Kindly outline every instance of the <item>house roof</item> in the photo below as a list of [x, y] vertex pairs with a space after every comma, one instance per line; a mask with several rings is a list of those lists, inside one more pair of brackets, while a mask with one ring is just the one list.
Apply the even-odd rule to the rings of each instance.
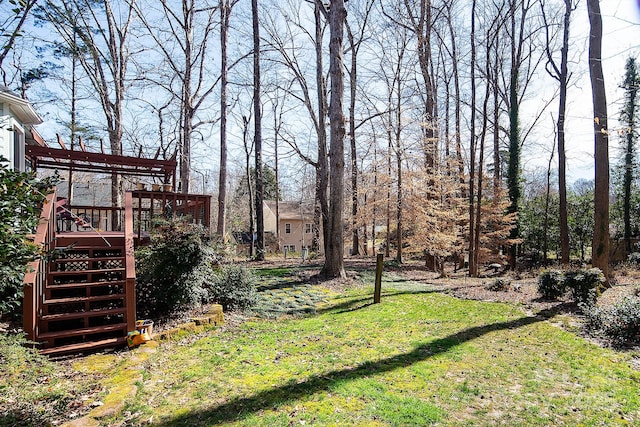
[[41, 124], [43, 120], [27, 100], [21, 98], [10, 90], [5, 86], [0, 85], [0, 103], [7, 103], [9, 107], [19, 121], [24, 124]]
[[[313, 218], [314, 212], [313, 204], [309, 202], [301, 202], [282, 201], [278, 202], [279, 216], [281, 220], [285, 219], [300, 220], [304, 219], [309, 221]], [[276, 212], [276, 201], [265, 201], [265, 203], [270, 210], [275, 214]]]

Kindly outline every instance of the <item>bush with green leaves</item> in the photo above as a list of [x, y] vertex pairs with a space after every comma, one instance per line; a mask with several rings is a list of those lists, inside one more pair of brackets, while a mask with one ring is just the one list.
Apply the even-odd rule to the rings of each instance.
[[221, 261], [223, 252], [222, 247], [210, 238], [204, 227], [175, 220], [161, 224], [153, 230], [150, 244], [136, 250], [136, 283], [137, 309], [139, 316], [150, 317], [157, 317], [193, 307], [209, 301], [209, 291], [215, 270]]
[[640, 298], [634, 297], [627, 297], [610, 306], [600, 307], [592, 306], [583, 308], [586, 317], [585, 326], [588, 333], [594, 336], [599, 337], [609, 342], [616, 347], [620, 347], [640, 344]]
[[565, 278], [562, 272], [558, 270], [549, 270], [543, 272], [538, 278], [538, 292], [541, 294], [542, 298], [552, 300], [562, 297], [566, 292]]
[[633, 265], [636, 266], [640, 265], [640, 252], [633, 252], [628, 255], [627, 260], [628, 263]]
[[579, 304], [589, 306], [595, 305], [600, 288], [605, 282], [605, 277], [601, 270], [597, 268], [593, 268], [589, 269], [582, 269], [574, 271], [565, 272], [565, 284], [571, 295], [573, 301]]
[[257, 301], [257, 293], [256, 288], [257, 280], [254, 274], [243, 266], [231, 264], [225, 265], [218, 271], [214, 277], [209, 291], [211, 301], [222, 305], [225, 310], [242, 309], [246, 309], [252, 307]]
[[544, 299], [557, 299], [569, 292], [573, 301], [581, 305], [591, 306], [595, 304], [600, 289], [605, 282], [605, 277], [601, 270], [597, 268], [581, 269], [564, 272], [557, 270], [549, 270], [542, 273], [538, 279], [538, 290]]
[[23, 279], [29, 263], [40, 255], [40, 248], [29, 241], [26, 236], [35, 232], [39, 219], [43, 202], [57, 180], [57, 176], [44, 179], [37, 179], [34, 173], [19, 172], [8, 168], [5, 158], [0, 155], [0, 315], [18, 316], [23, 293]]

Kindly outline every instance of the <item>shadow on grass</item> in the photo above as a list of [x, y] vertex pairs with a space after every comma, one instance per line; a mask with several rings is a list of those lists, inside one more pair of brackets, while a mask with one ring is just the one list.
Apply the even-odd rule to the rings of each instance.
[[288, 288], [293, 288], [297, 286], [307, 285], [307, 283], [300, 281], [290, 281], [287, 280], [283, 281], [278, 281], [271, 283], [262, 283], [256, 286], [256, 290], [259, 292], [270, 290], [278, 290]]
[[[356, 298], [350, 298], [346, 301], [317, 309], [315, 313], [319, 314], [329, 312], [336, 314], [352, 312], [373, 305], [373, 295], [369, 295]], [[400, 291], [387, 291], [381, 293], [381, 303], [384, 303], [384, 299], [388, 297], [403, 295], [414, 295], [432, 293], [438, 293], [441, 291], [429, 289], [422, 290]]]
[[555, 315], [555, 311], [542, 311], [538, 315], [524, 317], [514, 320], [469, 328], [443, 338], [419, 345], [409, 352], [376, 361], [368, 361], [352, 368], [336, 370], [319, 375], [314, 375], [302, 380], [293, 380], [286, 384], [262, 391], [247, 397], [238, 397], [218, 406], [191, 412], [157, 424], [161, 426], [200, 426], [239, 421], [266, 408], [275, 408], [304, 396], [308, 396], [318, 392], [328, 390], [338, 382], [353, 380], [410, 366], [446, 352], [459, 345], [495, 331], [515, 329], [546, 320]]

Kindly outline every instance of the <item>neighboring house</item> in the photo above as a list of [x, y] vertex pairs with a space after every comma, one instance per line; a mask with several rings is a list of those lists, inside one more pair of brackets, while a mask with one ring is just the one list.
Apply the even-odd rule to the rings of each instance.
[[[278, 202], [279, 220], [279, 245], [281, 250], [300, 252], [305, 248], [309, 249], [312, 245], [313, 233], [313, 223], [314, 209], [312, 203], [296, 202]], [[264, 225], [265, 233], [270, 232], [277, 236], [276, 219], [276, 201], [264, 201]], [[320, 246], [322, 249], [322, 238], [321, 236]]]
[[25, 144], [27, 139], [32, 139], [31, 130], [31, 126], [42, 123], [42, 120], [28, 101], [21, 98], [3, 86], [0, 86], [0, 154], [8, 160], [10, 168], [21, 171], [25, 171], [29, 167], [25, 163]]

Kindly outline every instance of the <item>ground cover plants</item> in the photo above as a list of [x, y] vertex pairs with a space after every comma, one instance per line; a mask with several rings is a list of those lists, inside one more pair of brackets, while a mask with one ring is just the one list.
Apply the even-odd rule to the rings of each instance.
[[[459, 300], [425, 284], [386, 275], [382, 304], [372, 305], [370, 286], [325, 294], [325, 303], [312, 314], [278, 317], [255, 317], [241, 324], [181, 342], [165, 345], [147, 360], [138, 392], [121, 415], [107, 422], [115, 425], [148, 423], [163, 426], [245, 425], [250, 426], [325, 425], [399, 426], [416, 425], [632, 425], [640, 422], [640, 373], [631, 366], [631, 355], [603, 348], [555, 325], [566, 320], [550, 311], [527, 313], [519, 305]], [[295, 289], [295, 279], [285, 284], [282, 272], [275, 277], [261, 276], [269, 284]]]
[[[615, 351], [582, 337], [575, 313], [562, 314], [563, 301], [537, 300], [535, 275], [526, 281], [506, 278], [510, 288], [491, 290], [496, 278], [477, 280], [458, 278], [432, 280], [427, 272], [408, 268], [384, 271], [382, 304], [372, 304], [373, 266], [353, 264], [346, 281], [322, 282], [313, 277], [319, 266], [288, 264], [276, 267], [251, 264], [257, 284], [257, 300], [250, 312], [225, 314], [228, 325], [213, 331], [183, 334], [170, 341], [164, 341], [142, 360], [137, 351], [125, 350], [103, 356], [49, 361], [22, 347], [19, 353], [0, 353], [0, 425], [40, 426], [80, 417], [107, 400], [111, 387], [135, 365], [137, 393], [126, 396], [124, 409], [99, 421], [103, 426], [288, 426], [292, 425], [419, 426], [455, 426], [640, 425], [640, 375], [637, 350]], [[529, 305], [520, 302], [502, 303], [459, 298], [522, 298], [528, 295]], [[39, 408], [28, 413], [13, 408]]]
[[0, 427], [43, 426], [58, 424], [80, 415], [87, 409], [83, 406], [91, 399], [96, 397], [100, 391], [100, 376], [86, 373], [81, 374], [65, 362], [54, 362], [38, 354], [36, 350], [25, 346], [26, 341], [20, 335], [14, 334], [0, 333]]

